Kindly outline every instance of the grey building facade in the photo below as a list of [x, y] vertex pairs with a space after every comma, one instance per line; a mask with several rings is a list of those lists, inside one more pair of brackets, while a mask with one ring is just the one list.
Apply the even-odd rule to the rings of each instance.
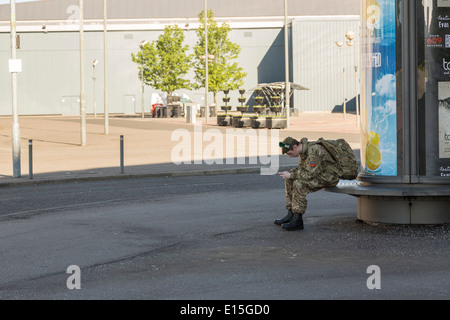
[[[331, 111], [341, 108], [345, 97], [349, 102], [349, 108], [357, 93], [356, 83], [358, 78], [359, 50], [355, 50], [359, 45], [359, 0], [347, 0], [297, 1], [289, 0], [288, 7], [290, 42], [290, 80], [311, 90], [295, 92], [292, 105], [294, 112]], [[17, 4], [17, 31], [20, 36], [20, 48], [17, 56], [23, 61], [23, 71], [18, 77], [19, 115], [53, 114], [79, 115], [80, 75], [79, 10], [78, 0], [45, 0], [36, 2]], [[161, 1], [127, 0], [108, 0], [108, 11], [107, 56], [109, 113], [132, 114], [141, 112], [141, 87], [136, 64], [131, 61], [131, 53], [136, 53], [142, 40], [152, 41], [157, 39], [167, 24], [177, 24], [185, 30], [186, 42], [191, 48], [197, 43], [196, 29], [200, 26], [197, 17], [204, 7], [204, 0], [169, 0]], [[284, 41], [284, 0], [272, 1], [261, 0], [231, 1], [208, 0], [208, 8], [214, 11], [218, 23], [226, 22], [231, 26], [230, 39], [242, 47], [238, 62], [247, 74], [243, 88], [248, 90], [262, 83], [281, 81], [285, 80]], [[103, 0], [84, 1], [84, 38], [86, 107], [89, 114], [94, 113], [94, 100], [99, 114], [103, 113]], [[0, 7], [0, 115], [11, 115], [11, 77], [7, 67], [11, 55], [10, 46], [9, 4]], [[204, 104], [204, 90], [192, 91], [178, 90], [178, 94], [187, 94], [195, 103]], [[144, 97], [146, 113], [150, 111], [152, 93], [158, 92], [150, 87], [146, 87]], [[356, 35], [355, 44], [351, 47], [345, 45], [345, 33], [351, 29]], [[231, 105], [237, 106], [238, 92], [231, 92]], [[343, 42], [344, 46], [340, 49], [335, 45], [336, 40]], [[93, 69], [92, 62], [96, 59], [100, 61]], [[252, 92], [246, 91], [245, 96], [250, 99]]]

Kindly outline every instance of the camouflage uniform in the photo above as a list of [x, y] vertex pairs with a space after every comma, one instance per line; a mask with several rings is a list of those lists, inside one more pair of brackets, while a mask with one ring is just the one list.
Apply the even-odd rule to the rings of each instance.
[[285, 184], [286, 202], [286, 208], [294, 213], [301, 214], [305, 213], [307, 206], [307, 202], [306, 197], [309, 193], [317, 191], [325, 187], [334, 186], [339, 182], [338, 171], [335, 161], [323, 146], [309, 142], [305, 137], [301, 141], [303, 150], [300, 155], [300, 161], [298, 167], [290, 170], [291, 178], [286, 180]]

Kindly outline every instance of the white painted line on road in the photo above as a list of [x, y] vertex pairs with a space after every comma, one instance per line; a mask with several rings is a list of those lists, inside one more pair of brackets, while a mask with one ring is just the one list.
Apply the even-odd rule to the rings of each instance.
[[95, 202], [91, 202], [78, 204], [62, 206], [54, 207], [48, 207], [37, 209], [19, 212], [2, 215], [0, 215], [0, 219], [7, 217], [11, 217], [15, 216], [24, 215], [42, 212], [56, 210], [61, 210], [73, 208], [86, 206], [100, 204], [105, 204], [115, 202], [119, 202], [123, 200], [130, 200], [128, 199], [116, 199], [112, 200]]
[[[19, 212], [11, 213], [3, 215], [0, 215], [0, 219], [5, 218], [23, 215], [36, 214], [41, 212], [59, 210], [64, 210], [69, 209], [86, 206], [112, 203], [116, 202], [127, 201], [132, 201], [144, 199], [147, 197], [141, 197], [139, 198], [125, 198], [108, 200], [104, 201], [88, 202], [77, 204], [53, 207], [47, 207], [36, 209]], [[184, 187], [205, 186], [219, 185], [223, 185], [226, 183], [200, 183], [196, 184], [185, 184], [169, 185], [169, 184], [161, 186], [149, 187], [146, 189], [152, 189], [164, 187], [180, 187], [180, 186]], [[126, 190], [133, 189], [143, 189], [141, 188], [129, 188]], [[9, 198], [12, 199], [22, 199], [20, 198]], [[8, 200], [6, 199], [0, 199], [1, 200]], [[53, 197], [56, 194], [52, 194]]]

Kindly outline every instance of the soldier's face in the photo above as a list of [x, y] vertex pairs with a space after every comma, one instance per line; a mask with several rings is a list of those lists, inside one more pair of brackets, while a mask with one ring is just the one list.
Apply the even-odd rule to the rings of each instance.
[[298, 144], [300, 145], [294, 145], [292, 146], [292, 150], [289, 150], [286, 154], [291, 158], [295, 157], [299, 157], [300, 154], [302, 149], [302, 144]]

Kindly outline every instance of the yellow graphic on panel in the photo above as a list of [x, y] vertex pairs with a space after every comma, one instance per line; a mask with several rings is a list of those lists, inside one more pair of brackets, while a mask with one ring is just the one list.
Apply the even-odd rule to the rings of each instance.
[[374, 0], [370, 0], [366, 2], [367, 25], [368, 28], [372, 30], [374, 29], [375, 25], [379, 24], [380, 19], [381, 15], [381, 9], [379, 4], [378, 1]]
[[380, 166], [382, 162], [382, 155], [378, 147], [379, 141], [380, 143], [380, 138], [379, 134], [372, 131], [369, 132], [369, 137], [368, 142], [366, 148], [366, 164], [369, 169], [373, 171], [377, 170]]

